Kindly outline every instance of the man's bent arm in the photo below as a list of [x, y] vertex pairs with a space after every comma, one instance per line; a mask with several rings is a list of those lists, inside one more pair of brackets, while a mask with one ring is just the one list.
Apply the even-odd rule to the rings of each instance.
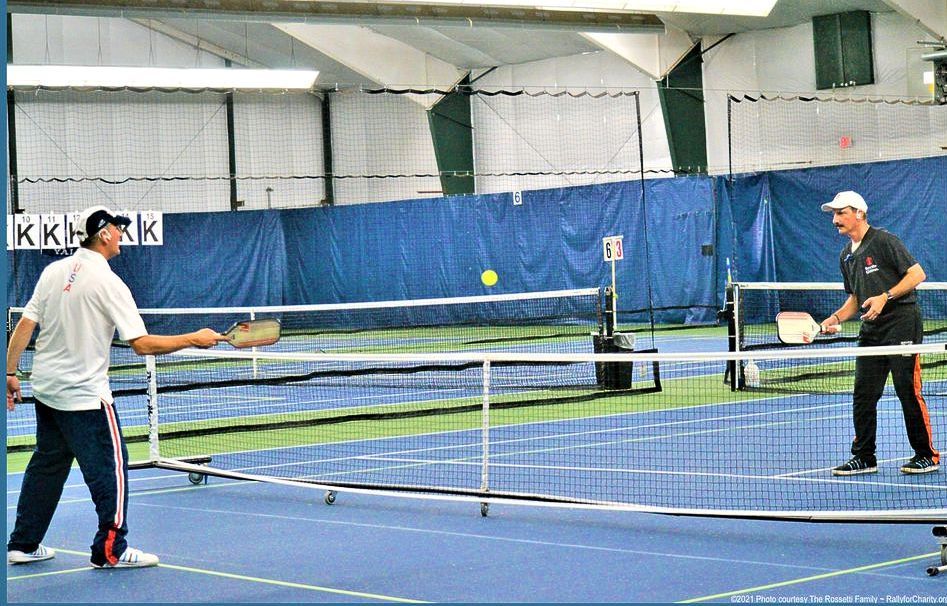
[[900, 281], [894, 286], [888, 290], [892, 299], [896, 299], [909, 293], [913, 290], [926, 279], [926, 274], [921, 266], [917, 262], [906, 270], [907, 271]]
[[823, 326], [831, 326], [842, 323], [855, 315], [858, 311], [858, 305], [856, 296], [854, 294], [850, 294], [843, 305], [825, 320], [822, 323]]

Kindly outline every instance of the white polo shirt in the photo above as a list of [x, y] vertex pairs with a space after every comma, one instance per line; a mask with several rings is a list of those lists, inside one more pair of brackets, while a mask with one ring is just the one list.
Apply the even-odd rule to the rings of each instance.
[[129, 341], [148, 334], [136, 304], [127, 286], [111, 269], [106, 258], [96, 252], [81, 248], [70, 257], [56, 261], [45, 268], [23, 313], [24, 317], [39, 323], [40, 330], [37, 338], [31, 378], [35, 398], [52, 408], [73, 411], [99, 409], [102, 400], [112, 403], [112, 397], [107, 374], [112, 340], [117, 328], [121, 340]]

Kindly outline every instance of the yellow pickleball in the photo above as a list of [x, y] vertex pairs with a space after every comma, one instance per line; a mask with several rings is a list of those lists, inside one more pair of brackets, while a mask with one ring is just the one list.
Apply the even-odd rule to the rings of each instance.
[[481, 275], [481, 279], [484, 285], [491, 287], [497, 283], [498, 279], [498, 275], [493, 269], [489, 269], [484, 271]]

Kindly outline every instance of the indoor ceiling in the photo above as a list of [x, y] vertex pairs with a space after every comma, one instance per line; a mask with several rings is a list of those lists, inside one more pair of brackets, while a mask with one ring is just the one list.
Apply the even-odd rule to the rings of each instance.
[[882, 0], [779, 0], [768, 16], [763, 18], [713, 15], [670, 13], [658, 13], [659, 18], [668, 25], [681, 29], [697, 37], [793, 26], [810, 21], [815, 16], [859, 10], [874, 12], [889, 12], [894, 10]]
[[[216, 16], [207, 12], [172, 9], [159, 10], [151, 0], [54, 0], [43, 2], [10, 0], [7, 7], [10, 12], [88, 14], [130, 18], [189, 43], [199, 39], [203, 48], [231, 60], [234, 64], [258, 67], [314, 67], [320, 71], [319, 84], [323, 86], [339, 83], [359, 85], [375, 84], [362, 73], [294, 38], [268, 21], [279, 21], [261, 9], [244, 15]], [[500, 26], [472, 21], [467, 24], [408, 23], [401, 19], [389, 23], [376, 19], [368, 21], [353, 18], [342, 24], [359, 25], [462, 69], [481, 69], [501, 65], [518, 64], [550, 58], [602, 51], [601, 47], [574, 30], [524, 23]], [[763, 18], [699, 14], [657, 13], [657, 17], [670, 29], [684, 30], [694, 42], [702, 37], [797, 25], [810, 21], [812, 16], [857, 10], [887, 12], [894, 10], [883, 0], [779, 0], [769, 15]], [[275, 6], [279, 3], [249, 3], [254, 6]]]

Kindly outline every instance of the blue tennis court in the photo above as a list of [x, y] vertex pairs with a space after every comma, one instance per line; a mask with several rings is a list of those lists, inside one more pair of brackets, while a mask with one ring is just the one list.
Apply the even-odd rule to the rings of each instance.
[[[929, 599], [941, 595], [941, 579], [925, 576], [922, 569], [938, 560], [937, 547], [926, 525], [844, 525], [682, 518], [632, 513], [495, 505], [484, 519], [475, 504], [390, 498], [356, 494], [342, 496], [332, 507], [322, 504], [321, 493], [301, 489], [212, 478], [207, 485], [191, 486], [181, 474], [155, 470], [134, 473], [131, 485], [131, 544], [149, 548], [162, 559], [159, 568], [140, 571], [93, 571], [86, 564], [92, 506], [78, 473], [71, 477], [47, 543], [61, 552], [52, 561], [8, 569], [7, 598], [12, 602], [35, 600], [38, 594], [53, 602], [96, 601], [106, 585], [115, 600], [138, 602], [222, 601], [227, 602], [386, 602], [406, 600], [445, 602], [604, 602], [751, 601], [810, 596], [923, 596]], [[8, 523], [20, 477], [8, 476]]]
[[[843, 454], [851, 435], [850, 396], [843, 393], [731, 392], [723, 382], [723, 363], [667, 362], [661, 368], [664, 391], [573, 402], [542, 404], [551, 388], [523, 390], [523, 383], [558, 381], [559, 370], [540, 367], [497, 367], [497, 399], [540, 392], [540, 405], [493, 409], [486, 445], [478, 411], [472, 425], [463, 413], [424, 417], [427, 421], [373, 432], [362, 429], [347, 438], [349, 421], [317, 427], [304, 445], [231, 440], [227, 432], [201, 437], [198, 448], [174, 439], [159, 441], [164, 457], [210, 452], [215, 470], [335, 485], [333, 505], [325, 504], [326, 490], [213, 477], [195, 486], [184, 473], [154, 468], [131, 472], [132, 543], [156, 552], [163, 562], [156, 570], [133, 572], [122, 588], [123, 600], [195, 600], [212, 591], [216, 599], [239, 601], [731, 601], [797, 596], [936, 595], [939, 579], [923, 576], [924, 568], [938, 563], [940, 551], [928, 524], [808, 524], [760, 520], [710, 519], [638, 513], [634, 509], [789, 511], [934, 507], [947, 503], [947, 487], [941, 474], [907, 477], [897, 469], [907, 455], [898, 400], [889, 392], [879, 404], [879, 474], [841, 479], [828, 473]], [[399, 374], [369, 375], [362, 384], [338, 375], [298, 384], [240, 385], [159, 394], [159, 428], [278, 419], [303, 414], [339, 414], [482, 399], [481, 367], [458, 370], [452, 383], [436, 372], [411, 373], [412, 381], [400, 383]], [[108, 573], [87, 569], [85, 553], [92, 511], [82, 479], [74, 471], [47, 543], [60, 552], [53, 561], [8, 571], [8, 598], [15, 602], [38, 590], [51, 599], [92, 597]], [[145, 395], [118, 399], [126, 430], [147, 424]], [[170, 382], [221, 378], [221, 367], [189, 368]], [[31, 433], [31, 411], [24, 405], [7, 428], [10, 435]], [[928, 381], [935, 428], [947, 422], [938, 408], [944, 384]], [[14, 511], [20, 474], [9, 474], [8, 522]], [[364, 494], [364, 487], [413, 488], [399, 496]], [[564, 375], [595, 380], [594, 364]], [[583, 502], [610, 503], [626, 511], [588, 509]], [[512, 501], [506, 495], [537, 498], [529, 508]], [[335, 362], [331, 370], [364, 368], [351, 362]], [[433, 501], [419, 488], [435, 487], [441, 496]], [[806, 373], [819, 364], [807, 359], [800, 367]], [[548, 584], [547, 578], [571, 578], [569, 583]], [[483, 518], [478, 502], [491, 502]]]
[[[947, 541], [947, 289], [947, 25], [938, 0], [755, 0], [751, 2], [471, 1], [11, 0], [6, 21], [5, 195], [8, 391], [26, 400], [6, 414], [8, 603], [102, 602], [841, 603], [946, 603]], [[73, 468], [44, 541], [56, 558], [34, 548], [56, 495], [43, 470], [64, 469], [68, 430], [43, 434], [37, 457], [37, 398], [56, 410], [48, 416], [104, 436], [67, 445], [83, 454], [84, 469]], [[134, 550], [115, 555], [126, 515]], [[89, 570], [90, 551], [98, 561], [141, 571]], [[98, 515], [106, 536], [90, 547]], [[131, 460], [129, 481], [111, 473]]]

